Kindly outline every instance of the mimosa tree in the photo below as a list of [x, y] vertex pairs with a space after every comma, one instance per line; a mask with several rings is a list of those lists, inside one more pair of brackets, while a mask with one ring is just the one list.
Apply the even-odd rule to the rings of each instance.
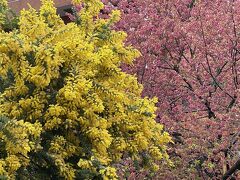
[[29, 10], [22, 10], [17, 27], [7, 31], [3, 28], [8, 7], [6, 1], [1, 1], [1, 10], [0, 55], [0, 72], [1, 82], [0, 111], [1, 115], [0, 124], [0, 141], [1, 145], [0, 154], [0, 175], [4, 178], [23, 178], [50, 179], [54, 178], [75, 179], [117, 179], [115, 164], [125, 156], [130, 157], [153, 170], [157, 169], [155, 162], [161, 163], [168, 162], [168, 156], [166, 152], [166, 145], [172, 140], [164, 130], [162, 125], [155, 122], [156, 99], [141, 98], [142, 87], [137, 81], [136, 77], [123, 72], [119, 66], [123, 63], [130, 63], [141, 54], [134, 47], [124, 45], [126, 33], [110, 29], [120, 18], [120, 11], [113, 11], [109, 19], [102, 19], [97, 16], [104, 5], [98, 0], [72, 1], [76, 4], [84, 4], [78, 15], [79, 20], [75, 23], [64, 24], [60, 17], [58, 16], [51, 0], [42, 0], [42, 5], [39, 12], [30, 7]]

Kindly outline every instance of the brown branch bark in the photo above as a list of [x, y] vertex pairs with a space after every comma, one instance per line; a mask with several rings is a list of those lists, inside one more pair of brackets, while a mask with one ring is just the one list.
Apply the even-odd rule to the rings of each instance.
[[224, 174], [222, 180], [226, 180], [234, 173], [236, 172], [234, 171], [240, 170], [240, 158], [228, 171]]

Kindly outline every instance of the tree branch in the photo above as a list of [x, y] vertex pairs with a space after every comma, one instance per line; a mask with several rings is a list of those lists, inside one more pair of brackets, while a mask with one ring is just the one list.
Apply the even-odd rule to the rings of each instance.
[[228, 171], [224, 174], [222, 180], [227, 180], [235, 171], [240, 170], [240, 158]]

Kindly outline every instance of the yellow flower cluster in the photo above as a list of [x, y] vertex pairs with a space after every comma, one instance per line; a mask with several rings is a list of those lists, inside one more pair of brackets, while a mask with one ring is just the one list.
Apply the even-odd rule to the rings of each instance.
[[111, 167], [106, 167], [108, 168], [102, 169], [100, 171], [101, 176], [102, 174], [103, 180], [109, 180], [109, 179], [113, 180], [117, 180], [117, 178], [116, 169]]
[[[3, 146], [4, 146], [4, 151], [8, 152], [7, 153], [4, 158], [0, 158], [0, 175], [5, 176], [8, 178], [14, 178], [14, 175], [17, 170], [22, 166], [27, 166], [29, 162], [28, 153], [31, 151], [35, 151], [39, 148], [38, 143], [35, 142], [40, 139], [40, 135], [42, 131], [41, 124], [37, 122], [33, 124], [28, 122], [24, 122], [23, 120], [12, 120], [2, 125], [1, 128], [0, 137], [1, 141], [1, 146]], [[2, 147], [1, 147], [1, 151], [3, 150]]]
[[[39, 14], [33, 8], [21, 11], [19, 28], [9, 32], [0, 32], [0, 77], [9, 82], [7, 86], [0, 95], [0, 113], [12, 120], [3, 127], [6, 131], [0, 132], [0, 141], [4, 142], [7, 156], [0, 159], [0, 175], [14, 177], [20, 167], [30, 171], [29, 166], [34, 166], [34, 172], [40, 167], [47, 169], [54, 169], [57, 173], [53, 174], [54, 178], [77, 179], [83, 177], [82, 172], [90, 172], [105, 179], [117, 179], [116, 170], [112, 165], [122, 159], [123, 155], [128, 155], [139, 160], [144, 152], [151, 158], [148, 165], [157, 168], [153, 161], [168, 160], [165, 147], [171, 140], [168, 134], [163, 131], [163, 126], [155, 122], [156, 99], [141, 98], [142, 87], [134, 76], [122, 72], [120, 67], [121, 63], [131, 63], [141, 54], [131, 46], [124, 46], [126, 36], [124, 32], [111, 30], [111, 26], [120, 19], [120, 11], [114, 11], [109, 19], [99, 19], [98, 15], [103, 6], [100, 0], [77, 0], [72, 3], [85, 3], [84, 8], [79, 12], [80, 24], [70, 23], [65, 25], [58, 16], [51, 0], [42, 0], [42, 6]], [[39, 165], [34, 165], [32, 158]], [[39, 154], [44, 154], [43, 158]]]
[[0, 5], [0, 31], [2, 28], [2, 23], [3, 23], [6, 16], [6, 13], [5, 15], [8, 6], [7, 5], [8, 1], [7, 3], [7, 0], [1, 0]]

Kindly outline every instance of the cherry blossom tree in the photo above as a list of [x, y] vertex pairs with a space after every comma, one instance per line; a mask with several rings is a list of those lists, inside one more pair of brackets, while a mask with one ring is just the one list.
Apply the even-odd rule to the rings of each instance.
[[105, 0], [106, 8], [101, 12], [106, 16], [113, 9], [117, 8], [122, 10], [122, 19], [116, 28], [124, 30], [129, 33], [127, 44], [132, 44], [141, 51], [142, 57], [137, 60], [133, 66], [122, 65], [124, 69], [129, 72], [137, 75], [139, 82], [144, 85], [144, 89], [143, 96], [157, 96], [159, 100], [158, 105], [158, 121], [163, 122], [174, 137], [176, 142], [171, 151], [172, 157], [175, 161], [176, 166], [174, 170], [165, 169], [160, 172], [163, 176], [179, 178], [192, 178], [196, 177], [209, 178], [220, 177], [228, 171], [238, 158], [237, 153], [240, 123], [239, 118], [239, 62], [240, 54], [239, 50], [240, 26], [240, 1], [236, 0], [173, 0], [169, 1], [165, 0]]

